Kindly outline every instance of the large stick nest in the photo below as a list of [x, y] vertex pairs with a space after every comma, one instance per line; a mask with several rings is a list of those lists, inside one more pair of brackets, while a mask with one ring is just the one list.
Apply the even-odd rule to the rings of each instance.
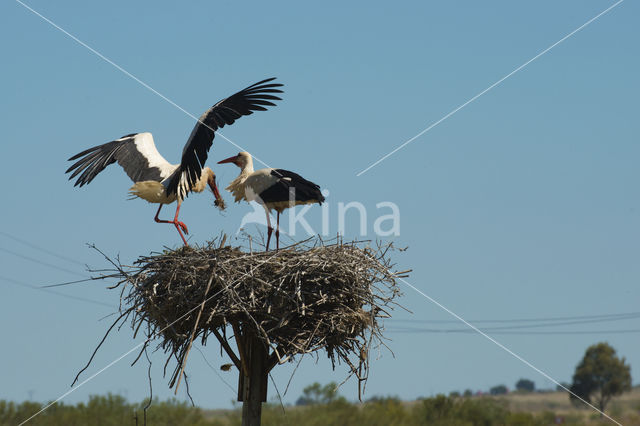
[[212, 243], [200, 248], [187, 247], [140, 257], [133, 266], [126, 268], [116, 263], [121, 280], [114, 288], [123, 284], [120, 317], [114, 324], [129, 320], [135, 333], [142, 328], [150, 339], [154, 338], [158, 344], [177, 364], [170, 383], [174, 384], [194, 336], [204, 344], [212, 333], [226, 341], [227, 325], [232, 324], [236, 332], [241, 329], [262, 339], [271, 349], [275, 361], [281, 363], [294, 356], [324, 349], [334, 365], [343, 361], [362, 383], [367, 377], [369, 348], [383, 344], [382, 319], [390, 317], [390, 310], [397, 306], [394, 300], [399, 294], [395, 280], [405, 272], [392, 272], [393, 266], [386, 255], [393, 246], [335, 242], [327, 244], [319, 240], [312, 240], [273, 252], [247, 252], [239, 248]]

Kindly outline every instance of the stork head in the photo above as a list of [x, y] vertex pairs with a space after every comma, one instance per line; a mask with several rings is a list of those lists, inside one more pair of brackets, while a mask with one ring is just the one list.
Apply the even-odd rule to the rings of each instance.
[[251, 155], [247, 152], [241, 152], [234, 156], [233, 156], [218, 162], [218, 164], [230, 163], [234, 164], [243, 170], [247, 168], [250, 164], [252, 170], [253, 167]]
[[215, 203], [214, 201], [215, 206], [223, 210], [225, 209], [225, 205], [224, 201], [219, 192], [216, 182], [216, 178], [215, 173], [208, 167], [203, 168], [203, 172], [207, 177], [207, 182], [213, 193], [215, 197]]

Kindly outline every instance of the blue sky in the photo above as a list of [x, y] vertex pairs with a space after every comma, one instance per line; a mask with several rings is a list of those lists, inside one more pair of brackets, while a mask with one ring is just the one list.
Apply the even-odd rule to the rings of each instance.
[[[332, 2], [310, 5], [293, 2], [242, 4], [227, 2], [48, 2], [36, 0], [26, 3], [194, 115], [249, 84], [274, 75], [285, 85], [283, 99], [276, 108], [241, 119], [222, 133], [272, 166], [295, 170], [329, 190], [330, 234], [336, 234], [338, 202], [360, 201], [367, 207], [369, 238], [379, 202], [392, 200], [401, 210], [401, 233], [392, 240], [410, 250], [394, 255], [400, 269], [414, 269], [408, 281], [467, 320], [574, 317], [638, 312], [640, 235], [638, 84], [639, 4], [627, 0], [362, 176], [356, 174], [614, 3], [605, 1], [343, 3]], [[61, 297], [26, 287], [86, 277], [85, 264], [99, 269], [108, 265], [86, 242], [127, 263], [164, 246], [179, 247], [180, 239], [172, 227], [153, 223], [156, 208], [140, 200], [127, 201], [128, 178], [116, 165], [108, 168], [86, 188], [78, 189], [65, 179], [68, 156], [131, 132], [152, 131], [158, 150], [170, 161], [176, 162], [195, 121], [14, 1], [0, 3], [2, 60], [0, 114], [5, 141], [0, 146], [4, 199], [0, 229], [1, 288], [0, 309], [5, 347], [0, 355], [3, 383], [0, 398], [50, 400], [65, 392], [108, 326], [119, 296], [99, 282], [58, 288], [59, 293], [98, 301], [104, 305]], [[482, 390], [503, 383], [511, 387], [521, 376], [534, 380], [540, 389], [556, 386], [485, 338], [473, 333], [399, 332], [404, 328], [452, 328], [460, 325], [428, 322], [455, 319], [436, 305], [400, 283], [405, 296], [399, 301], [414, 314], [398, 311], [387, 332], [395, 357], [383, 349], [373, 364], [366, 395], [396, 395], [406, 399], [465, 389]], [[640, 364], [639, 333], [605, 333], [640, 328], [637, 315], [631, 320], [590, 323], [534, 330], [591, 332], [587, 334], [489, 334], [555, 379], [568, 382], [587, 345], [606, 340], [636, 369]], [[189, 196], [180, 214], [198, 244], [224, 232], [234, 234], [249, 205], [235, 203], [223, 215], [213, 208], [210, 194]], [[131, 355], [65, 398], [70, 403], [110, 390], [139, 401], [147, 395], [146, 364], [130, 367]], [[187, 367], [195, 403], [205, 407], [230, 407], [233, 394], [195, 351]], [[334, 373], [321, 353], [319, 361], [305, 357], [284, 400], [292, 403], [310, 382], [342, 381], [347, 369], [339, 366]], [[84, 378], [134, 346], [130, 331], [124, 328], [109, 338]], [[154, 354], [154, 394], [164, 398], [171, 394], [161, 373], [162, 355]], [[216, 136], [208, 165], [237, 153], [238, 149]], [[295, 365], [277, 367], [273, 378], [282, 391]], [[230, 165], [214, 167], [223, 185], [236, 176], [238, 169]], [[356, 214], [348, 216], [345, 239], [360, 237]], [[227, 362], [213, 346], [202, 350], [213, 367]], [[320, 207], [309, 212], [309, 223], [320, 230]], [[356, 386], [351, 380], [340, 391], [355, 400]], [[235, 388], [235, 373], [220, 373]], [[53, 256], [37, 248], [53, 251], [67, 259]]]

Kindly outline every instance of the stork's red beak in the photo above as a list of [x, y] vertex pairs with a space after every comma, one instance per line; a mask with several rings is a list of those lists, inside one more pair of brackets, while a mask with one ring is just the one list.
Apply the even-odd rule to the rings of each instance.
[[218, 162], [218, 164], [231, 163], [235, 163], [236, 159], [237, 161], [238, 156], [236, 155], [237, 156], [233, 156]]

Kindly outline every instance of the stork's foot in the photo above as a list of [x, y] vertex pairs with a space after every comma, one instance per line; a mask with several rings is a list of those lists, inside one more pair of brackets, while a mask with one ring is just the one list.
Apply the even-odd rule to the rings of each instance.
[[183, 231], [188, 234], [188, 232], [186, 227], [183, 222], [179, 222], [175, 221], [177, 222], [172, 222], [175, 226], [185, 246], [188, 246], [188, 244], [181, 230], [181, 227]]
[[181, 229], [185, 234], [189, 234], [187, 226], [182, 222], [178, 221], [174, 221], [176, 222], [173, 222], [175, 226], [181, 228]]

